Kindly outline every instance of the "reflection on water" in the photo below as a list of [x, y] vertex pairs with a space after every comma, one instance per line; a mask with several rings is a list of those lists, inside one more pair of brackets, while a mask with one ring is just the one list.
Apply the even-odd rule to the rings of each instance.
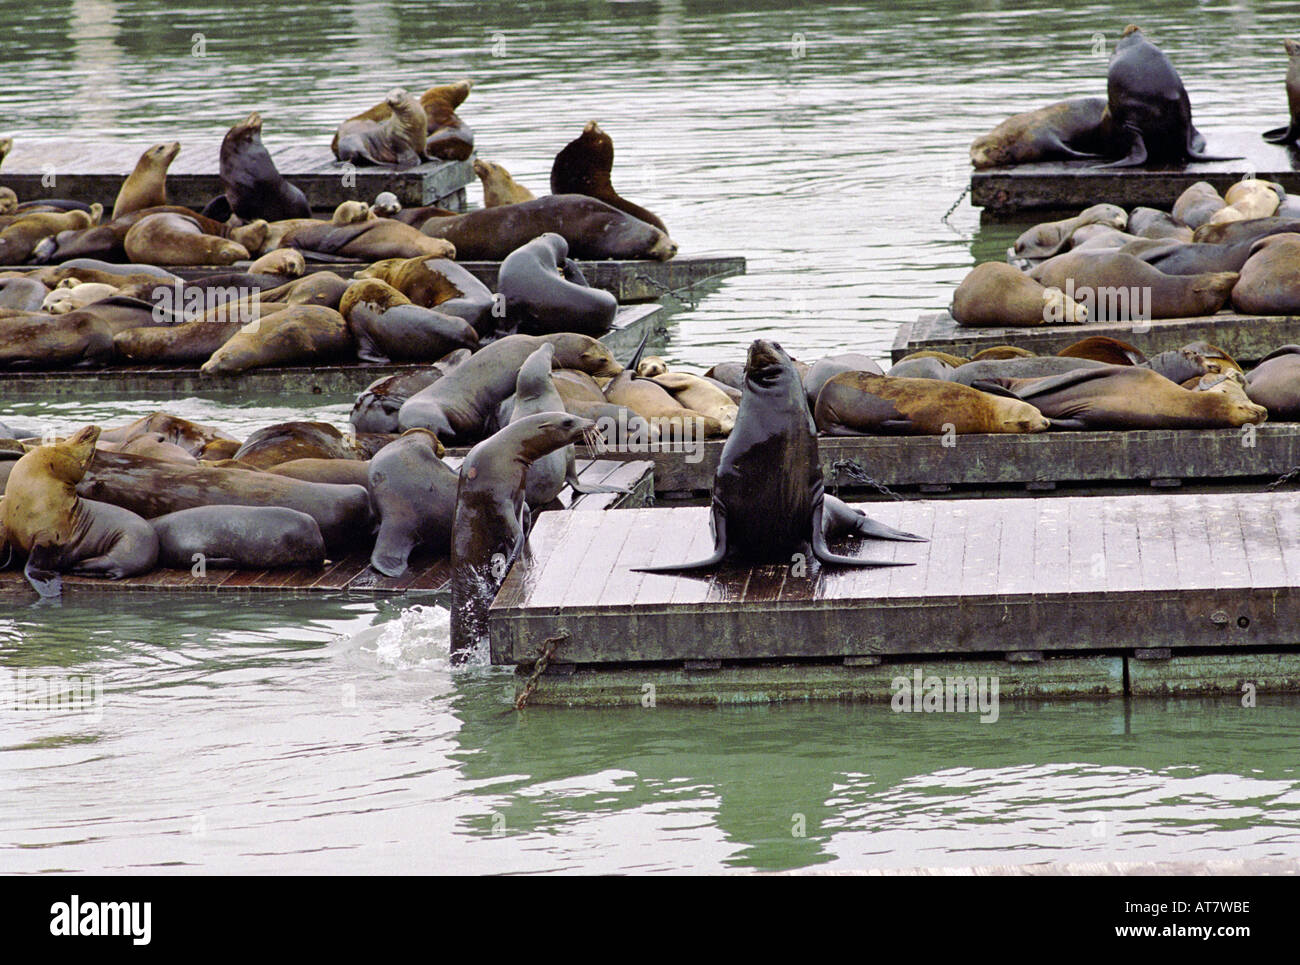
[[[103, 681], [103, 715], [0, 712], [0, 783], [10, 790], [0, 814], [0, 871], [204, 868], [211, 871], [629, 870], [943, 865], [1020, 861], [1279, 856], [1295, 853], [1300, 787], [1293, 756], [1300, 701], [1267, 699], [1250, 711], [1233, 700], [1015, 705], [990, 726], [964, 715], [895, 715], [879, 705], [597, 712], [506, 709], [512, 676], [487, 667], [448, 673], [446, 615], [416, 601], [103, 597], [38, 608], [10, 600], [0, 624], [0, 667], [11, 674], [91, 674]], [[268, 141], [308, 139], [325, 147], [336, 122], [375, 102], [387, 89], [471, 76], [478, 84], [462, 113], [477, 132], [479, 151], [543, 194], [553, 154], [594, 117], [616, 138], [615, 186], [664, 217], [684, 253], [743, 253], [751, 269], [672, 317], [665, 356], [697, 369], [741, 354], [754, 335], [774, 335], [805, 359], [844, 346], [884, 355], [898, 323], [945, 304], [973, 261], [999, 257], [1023, 225], [983, 226], [967, 202], [941, 221], [966, 184], [968, 142], [1008, 113], [1104, 88], [1105, 57], [1093, 34], [1111, 43], [1134, 12], [1105, 5], [909, 0], [879, 7], [779, 2], [363, 2], [290, 8], [246, 1], [179, 13], [154, 0], [57, 0], [43, 5], [0, 3], [0, 53], [10, 79], [0, 92], [1, 135], [129, 138], [141, 146], [174, 137], [214, 137], [253, 107], [265, 114]], [[1293, 29], [1293, 5], [1239, 2], [1228, 8], [1166, 2], [1143, 5], [1140, 22], [1182, 68], [1201, 129], [1273, 127], [1285, 120], [1283, 37]], [[344, 424], [351, 399], [234, 398], [5, 404], [5, 414], [66, 428], [92, 420], [110, 424], [160, 407], [243, 434], [271, 421], [308, 416]]]

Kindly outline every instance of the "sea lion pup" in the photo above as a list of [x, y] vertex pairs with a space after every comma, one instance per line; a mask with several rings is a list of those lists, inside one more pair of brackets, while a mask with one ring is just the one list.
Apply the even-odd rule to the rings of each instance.
[[54, 314], [61, 314], [81, 308], [118, 293], [118, 289], [111, 285], [99, 283], [84, 283], [78, 284], [74, 282], [71, 286], [64, 283], [48, 294], [40, 306], [41, 310]]
[[1172, 218], [1188, 226], [1194, 230], [1207, 223], [1216, 212], [1227, 206], [1227, 202], [1214, 186], [1205, 181], [1198, 181], [1191, 185], [1180, 194], [1172, 207]]
[[339, 308], [356, 343], [358, 357], [363, 361], [384, 364], [394, 361], [436, 361], [458, 348], [477, 349], [480, 340], [473, 327], [463, 319], [413, 304], [399, 291], [381, 280], [370, 278], [354, 282], [343, 296]]
[[719, 423], [721, 434], [727, 435], [734, 426], [739, 406], [724, 389], [718, 387], [713, 383], [698, 376], [682, 372], [673, 372], [653, 377], [652, 381], [667, 391], [679, 405], [713, 419]]
[[484, 195], [484, 207], [489, 208], [526, 201], [535, 200], [536, 196], [529, 190], [516, 182], [505, 168], [497, 163], [476, 158], [473, 163], [474, 171], [481, 181]]
[[1099, 156], [1103, 147], [1100, 130], [1106, 107], [1106, 99], [1101, 97], [1080, 97], [1054, 103], [1038, 109], [1014, 115], [996, 126], [992, 131], [977, 138], [970, 147], [971, 163], [977, 169], [1022, 164], [1045, 160], [1091, 158]]
[[555, 345], [554, 365], [578, 369], [594, 376], [613, 376], [622, 370], [606, 346], [590, 337], [571, 332], [546, 336], [511, 335], [487, 345], [442, 378], [412, 395], [399, 410], [399, 431], [420, 427], [433, 429], [443, 443], [463, 443], [477, 439], [499, 404], [513, 392], [519, 368], [542, 343]]
[[91, 206], [91, 211], [43, 212], [23, 215], [0, 231], [0, 264], [19, 265], [27, 262], [40, 242], [64, 231], [85, 229], [98, 224], [102, 213], [102, 206], [97, 203]]
[[1214, 314], [1223, 307], [1238, 277], [1236, 272], [1216, 272], [1193, 275], [1167, 275], [1133, 256], [1110, 251], [1090, 252], [1075, 251], [1049, 259], [1027, 274], [1045, 287], [1063, 290], [1087, 308], [1091, 319], [1097, 321], [1124, 321], [1192, 317]]
[[1221, 160], [1233, 159], [1204, 154], [1203, 139], [1192, 124], [1190, 102], [1181, 78], [1164, 53], [1147, 39], [1138, 27], [1129, 24], [1116, 44], [1108, 69], [1108, 103], [1104, 125], [1110, 138], [1110, 154], [1121, 158], [1100, 167], [1135, 167], [1149, 163]]
[[621, 197], [613, 187], [610, 178], [614, 157], [613, 141], [599, 126], [595, 120], [590, 120], [584, 127], [581, 135], [563, 148], [556, 156], [549, 176], [552, 195], [581, 194], [596, 198], [640, 220], [650, 224], [667, 234], [668, 229], [658, 217], [643, 207]]
[[788, 563], [811, 544], [812, 555], [823, 564], [854, 566], [908, 565], [833, 554], [825, 540], [841, 533], [900, 541], [923, 541], [920, 537], [882, 525], [825, 493], [817, 445], [816, 427], [807, 406], [802, 382], [788, 356], [775, 341], [757, 340], [750, 346], [746, 363], [746, 379], [736, 425], [724, 447], [713, 484], [711, 522], [714, 539], [714, 553], [705, 560], [633, 568], [640, 572], [672, 572], [716, 565], [731, 555], [752, 562]]
[[342, 225], [315, 222], [293, 228], [282, 237], [280, 246], [297, 248], [309, 257], [329, 256], [346, 260], [378, 261], [383, 259], [416, 257], [455, 258], [457, 250], [453, 243], [429, 236], [399, 221], [380, 218]]
[[1245, 375], [1248, 396], [1252, 402], [1267, 408], [1270, 418], [1285, 421], [1300, 421], [1300, 345], [1284, 345], [1268, 355], [1251, 371]]
[[20, 458], [10, 471], [0, 509], [0, 542], [16, 548], [27, 557], [24, 575], [42, 597], [58, 596], [61, 589], [60, 573], [67, 572], [118, 579], [152, 570], [158, 557], [158, 541], [149, 525], [136, 514], [116, 506], [81, 498], [76, 489], [96, 455], [95, 445], [100, 429], [89, 425], [59, 444], [38, 446]]
[[37, 312], [42, 310], [46, 299], [51, 293], [47, 287], [35, 278], [14, 275], [0, 278], [0, 309], [14, 309], [25, 312]]
[[497, 284], [498, 292], [505, 300], [506, 319], [527, 334], [545, 334], [568, 331], [597, 336], [609, 331], [618, 310], [618, 301], [610, 292], [589, 287], [579, 271], [562, 271], [561, 266], [574, 267], [568, 260], [568, 244], [559, 234], [547, 232], [521, 246], [505, 258], [500, 267]]
[[235, 242], [206, 233], [194, 218], [175, 214], [149, 214], [132, 226], [125, 236], [124, 247], [129, 258], [139, 262], [178, 266], [230, 265], [237, 261], [249, 259], [251, 254], [245, 247]]
[[401, 168], [416, 166], [424, 161], [427, 124], [425, 112], [418, 98], [399, 87], [389, 92], [384, 101], [385, 110], [374, 107], [343, 122], [337, 130], [331, 143], [331, 150], [340, 161], [364, 165], [376, 164], [391, 165]]
[[376, 278], [394, 287], [414, 304], [464, 319], [483, 337], [495, 330], [497, 320], [493, 315], [495, 300], [492, 291], [461, 265], [444, 258], [421, 257], [407, 259], [384, 259], [356, 273], [356, 279]]
[[535, 460], [582, 439], [595, 428], [593, 422], [562, 412], [543, 412], [512, 423], [470, 450], [461, 467], [451, 539], [452, 593], [451, 655], [453, 662], [463, 663], [487, 631], [487, 610], [511, 566], [525, 550], [532, 517], [525, 495], [527, 469]]
[[261, 139], [263, 120], [259, 112], [253, 111], [245, 120], [234, 125], [224, 136], [220, 151], [219, 170], [224, 193], [211, 201], [201, 213], [223, 223], [233, 214], [245, 221], [260, 219], [271, 221], [311, 217], [310, 205], [302, 191], [281, 176]]
[[346, 322], [340, 313], [328, 307], [313, 305], [294, 305], [249, 322], [235, 333], [199, 368], [202, 373], [213, 375], [228, 375], [259, 367], [300, 364], [315, 364], [354, 356], [353, 344]]
[[1103, 225], [1119, 230], [1126, 229], [1129, 217], [1123, 209], [1111, 204], [1092, 205], [1073, 218], [1037, 224], [1020, 235], [1014, 245], [1016, 255], [1023, 258], [1044, 259], [1067, 250], [1070, 246], [1071, 238], [1078, 229], [1086, 225]]
[[373, 382], [358, 395], [349, 417], [350, 422], [358, 432], [399, 432], [398, 413], [403, 403], [414, 394], [450, 372], [470, 357], [469, 349], [457, 349], [430, 367], [416, 372], [383, 377]]
[[967, 433], [1031, 433], [1049, 429], [1048, 420], [1032, 405], [1007, 397], [1007, 393], [991, 394], [961, 384], [944, 381], [880, 376], [862, 372], [848, 372], [832, 377], [821, 390], [814, 413], [818, 430], [829, 435], [897, 434], [940, 435], [946, 432]]
[[1257, 315], [1280, 314], [1293, 314], [1300, 311], [1300, 289], [1296, 285], [1297, 274], [1300, 270], [1300, 234], [1290, 233], [1267, 236], [1251, 245], [1249, 258], [1242, 267], [1239, 279], [1232, 290], [1232, 305], [1239, 313]]
[[[1099, 367], [1107, 363], [1082, 358], [1053, 356], [1020, 357], [1022, 358], [974, 360], [949, 371], [946, 380], [965, 386], [971, 386], [977, 381], [1002, 377], [1033, 378], [1060, 374], [1078, 369]], [[895, 376], [896, 365], [890, 372], [891, 377]], [[911, 373], [901, 373], [911, 377]]]
[[652, 378], [655, 376], [664, 374], [668, 372], [668, 367], [666, 362], [662, 357], [654, 356], [650, 356], [642, 359], [638, 364], [636, 368], [636, 374], [641, 377], [646, 378]]
[[473, 152], [474, 132], [455, 112], [468, 96], [472, 88], [472, 81], [464, 79], [452, 84], [432, 87], [421, 95], [420, 102], [425, 111], [428, 137], [425, 143], [425, 153], [428, 157], [446, 160], [467, 160]]
[[1286, 126], [1270, 129], [1262, 135], [1265, 140], [1273, 143], [1286, 144], [1294, 143], [1300, 135], [1300, 44], [1291, 39], [1285, 39], [1284, 43], [1288, 58], [1288, 67], [1286, 77], [1286, 88], [1290, 120]]
[[1191, 242], [1193, 237], [1193, 229], [1168, 213], [1157, 209], [1145, 207], [1137, 207], [1129, 212], [1127, 230], [1132, 234], [1142, 238], [1175, 240], [1185, 242]]
[[517, 248], [545, 232], [559, 233], [568, 243], [571, 257], [587, 260], [618, 259], [668, 260], [676, 254], [677, 246], [664, 232], [597, 199], [579, 194], [549, 195], [532, 201], [426, 220], [419, 229], [423, 234], [453, 242], [461, 259], [482, 260], [502, 260]]
[[440, 459], [441, 445], [431, 431], [413, 428], [381, 450], [369, 461], [367, 482], [375, 512], [379, 519], [379, 528], [369, 565], [387, 577], [400, 577], [406, 572], [411, 553], [417, 549], [441, 554], [449, 551], [460, 475]]
[[403, 209], [396, 195], [391, 192], [386, 191], [377, 194], [370, 207], [371, 212], [377, 217], [394, 217]]
[[325, 544], [316, 520], [304, 513], [283, 507], [257, 507], [201, 506], [168, 514], [148, 521], [158, 539], [160, 565], [171, 568], [188, 569], [200, 558], [212, 566], [256, 570], [292, 567], [320, 568], [325, 560]]
[[976, 388], [1004, 389], [1037, 407], [1052, 423], [1053, 428], [1082, 429], [1228, 428], [1261, 423], [1268, 417], [1266, 408], [1221, 392], [1190, 391], [1149, 369], [1136, 366], [1102, 366], [1036, 379], [997, 378], [974, 383]]
[[985, 262], [975, 267], [963, 280], [955, 292], [951, 312], [958, 324], [965, 326], [1024, 326], [1082, 324], [1088, 322], [1088, 310], [1057, 287], [1047, 287], [1012, 266], [998, 262]]
[[291, 421], [261, 428], [248, 437], [231, 458], [259, 470], [295, 459], [319, 458], [353, 460], [364, 459], [368, 456], [360, 449], [356, 438], [325, 422]]
[[123, 183], [116, 198], [111, 217], [115, 219], [122, 215], [144, 208], [167, 205], [165, 183], [167, 169], [180, 151], [180, 142], [173, 141], [154, 145], [143, 153], [132, 172]]
[[802, 379], [810, 411], [815, 407], [817, 395], [826, 382], [834, 376], [847, 371], [863, 371], [875, 374], [884, 374], [879, 364], [868, 356], [857, 353], [844, 353], [825, 357], [812, 364]]

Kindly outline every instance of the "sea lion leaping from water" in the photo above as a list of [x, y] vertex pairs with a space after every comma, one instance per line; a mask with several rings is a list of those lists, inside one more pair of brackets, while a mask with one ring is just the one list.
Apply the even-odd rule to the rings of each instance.
[[882, 525], [825, 493], [814, 425], [801, 381], [790, 359], [777, 343], [759, 339], [752, 343], [748, 352], [743, 393], [735, 426], [725, 444], [713, 487], [711, 520], [715, 544], [714, 554], [705, 560], [659, 566], [634, 567], [639, 572], [672, 572], [714, 566], [730, 555], [756, 561], [789, 563], [793, 555], [811, 544], [812, 552], [821, 563], [851, 566], [911, 565], [907, 562], [874, 560], [835, 555], [826, 544], [827, 535], [846, 533], [888, 540], [925, 541], [920, 537]]

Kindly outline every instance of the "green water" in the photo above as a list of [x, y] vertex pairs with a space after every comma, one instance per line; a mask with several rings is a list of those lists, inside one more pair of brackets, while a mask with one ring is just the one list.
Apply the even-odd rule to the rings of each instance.
[[[0, 709], [0, 871], [618, 871], [894, 867], [1026, 862], [1295, 856], [1300, 838], [1299, 701], [1269, 697], [1246, 709], [1236, 700], [1003, 704], [996, 724], [968, 715], [894, 714], [884, 706], [778, 706], [735, 710], [509, 711], [510, 673], [483, 666], [449, 672], [446, 614], [425, 600], [107, 597], [49, 607], [8, 599], [0, 632], [0, 695], [14, 674], [87, 676], [101, 698], [85, 712]], [[698, 304], [676, 304], [661, 354], [689, 369], [739, 357], [752, 336], [773, 334], [801, 358], [848, 347], [884, 356], [897, 324], [943, 304], [973, 260], [997, 257], [1020, 226], [983, 228], [966, 202], [941, 221], [966, 184], [968, 142], [1008, 113], [1104, 88], [1105, 60], [1093, 35], [1110, 44], [1136, 13], [1124, 7], [982, 2], [808, 3], [348, 3], [285, 11], [263, 3], [226, 3], [178, 14], [161, 2], [0, 3], [1, 135], [129, 138], [144, 147], [162, 138], [215, 137], [254, 107], [264, 112], [268, 140], [328, 139], [337, 121], [375, 102], [387, 89], [471, 76], [478, 84], [461, 113], [477, 131], [479, 151], [543, 194], [553, 154], [595, 117], [617, 142], [615, 186], [665, 219], [684, 254], [743, 253], [751, 272], [722, 282]], [[1181, 67], [1201, 129], [1270, 127], [1285, 121], [1283, 37], [1294, 29], [1300, 4], [1145, 3], [1139, 21]], [[113, 422], [161, 407], [238, 432], [302, 414], [344, 423], [351, 400], [284, 397], [4, 404], [5, 413], [62, 427]]]

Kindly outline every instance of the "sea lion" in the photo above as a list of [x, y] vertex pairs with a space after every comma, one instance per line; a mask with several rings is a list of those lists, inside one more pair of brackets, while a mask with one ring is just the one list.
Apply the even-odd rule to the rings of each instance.
[[734, 425], [738, 410], [738, 400], [733, 400], [726, 390], [703, 378], [684, 372], [672, 372], [652, 377], [653, 382], [668, 391], [679, 405], [717, 421], [722, 435], [728, 434]]
[[1088, 321], [1087, 307], [1078, 303], [1058, 287], [1047, 287], [1012, 266], [998, 262], [986, 262], [976, 266], [963, 280], [954, 294], [951, 313], [958, 324], [965, 326], [1024, 326], [1082, 324]]
[[[131, 228], [144, 218], [156, 214], [174, 214], [190, 220], [205, 234], [229, 240], [241, 245], [250, 252], [261, 251], [269, 232], [265, 221], [257, 220], [234, 227], [196, 213], [187, 208], [173, 205], [165, 205], [132, 211], [101, 225], [61, 232], [40, 242], [33, 253], [32, 260], [39, 263], [58, 262], [66, 264], [75, 260], [91, 259], [115, 262], [131, 261], [125, 250], [125, 238]], [[145, 266], [138, 266], [134, 273], [138, 273]]]
[[336, 226], [340, 226], [377, 220], [369, 205], [363, 202], [354, 200], [349, 200], [341, 203], [337, 206], [331, 216], [330, 223]]
[[1169, 213], [1156, 209], [1145, 207], [1137, 207], [1129, 212], [1127, 230], [1138, 237], [1153, 239], [1168, 239], [1191, 243], [1193, 236], [1192, 228]]
[[[893, 377], [906, 378], [920, 378], [933, 379], [939, 381], [951, 381], [956, 368], [938, 359], [931, 358], [901, 360], [892, 366], [887, 374]], [[817, 387], [819, 392], [824, 382]], [[815, 397], [811, 405], [815, 408]], [[841, 374], [837, 372], [832, 374]]]
[[505, 168], [499, 164], [481, 159], [475, 159], [473, 166], [474, 171], [481, 181], [484, 195], [484, 209], [533, 200], [537, 197], [529, 190], [516, 182]]
[[1300, 218], [1269, 217], [1245, 221], [1203, 225], [1194, 231], [1194, 242], [1200, 244], [1235, 244], [1248, 240], [1254, 241], [1273, 234], [1290, 233], [1300, 233]]
[[1283, 144], [1292, 144], [1300, 135], [1300, 44], [1289, 38], [1283, 41], [1288, 57], [1288, 68], [1286, 78], [1286, 87], [1290, 119], [1288, 125], [1266, 131], [1262, 136], [1268, 142]]
[[1227, 202], [1214, 186], [1205, 181], [1198, 181], [1191, 185], [1181, 193], [1172, 208], [1172, 217], [1177, 221], [1187, 225], [1194, 230], [1209, 222], [1216, 212], [1227, 206]]
[[531, 462], [584, 438], [594, 427], [593, 422], [566, 413], [546, 412], [515, 421], [470, 450], [461, 467], [451, 539], [452, 595], [451, 654], [453, 662], [464, 662], [487, 631], [487, 610], [509, 569], [525, 550], [532, 517], [525, 496], [526, 474]]
[[152, 570], [158, 557], [158, 540], [146, 522], [134, 513], [114, 505], [81, 498], [76, 489], [96, 455], [95, 445], [100, 429], [90, 425], [60, 443], [40, 446], [23, 455], [10, 471], [0, 505], [0, 541], [28, 556], [24, 575], [42, 597], [59, 595], [61, 587], [60, 573], [67, 572], [118, 579]]
[[182, 215], [167, 213], [149, 215], [132, 226], [125, 236], [124, 247], [129, 258], [135, 261], [175, 266], [229, 265], [250, 258], [250, 253], [244, 246], [229, 240], [205, 233], [195, 219]]
[[668, 390], [653, 380], [637, 377], [634, 368], [629, 367], [609, 382], [604, 389], [606, 402], [628, 408], [647, 422], [651, 428], [651, 441], [675, 438], [715, 438], [727, 435], [727, 430], [719, 419], [687, 407], [679, 402]]
[[1147, 361], [1146, 356], [1139, 349], [1124, 341], [1108, 336], [1089, 336], [1056, 352], [1056, 357], [1087, 359], [1108, 364], [1135, 365]]
[[810, 411], [815, 407], [817, 395], [826, 382], [834, 376], [847, 371], [862, 371], [880, 375], [883, 371], [878, 363], [868, 356], [857, 353], [844, 353], [825, 357], [812, 364], [802, 379]]
[[1288, 315], [1300, 312], [1300, 289], [1296, 285], [1297, 275], [1300, 271], [1300, 234], [1290, 233], [1267, 236], [1254, 243], [1231, 294], [1233, 308], [1244, 314], [1261, 315], [1279, 314]]
[[265, 468], [265, 472], [311, 482], [369, 487], [369, 474], [370, 460], [318, 458], [306, 458], [294, 459]]
[[407, 571], [410, 554], [417, 548], [444, 554], [450, 547], [453, 521], [456, 509], [459, 474], [440, 459], [442, 447], [433, 433], [425, 429], [411, 429], [378, 452], [369, 462], [368, 485], [380, 528], [370, 559], [372, 567], [386, 576], [399, 577]]
[[161, 436], [165, 441], [196, 457], [205, 455], [214, 442], [233, 441], [238, 448], [239, 442], [221, 430], [178, 417], [162, 411], [156, 411], [124, 426], [102, 430], [98, 443], [115, 443], [124, 444], [143, 435]]
[[[1035, 356], [995, 360], [991, 359], [969, 362], [950, 371], [946, 380], [966, 386], [972, 386], [975, 381], [1004, 377], [1032, 378], [1056, 375], [1083, 368], [1099, 367], [1107, 363], [1082, 358], [1055, 356]], [[891, 369], [890, 376], [895, 375], [895, 370]]]
[[205, 207], [203, 214], [218, 221], [226, 221], [232, 213], [245, 221], [260, 219], [271, 221], [311, 217], [311, 208], [303, 192], [281, 176], [261, 139], [263, 121], [260, 113], [254, 110], [245, 120], [234, 125], [224, 136], [220, 150], [219, 171], [224, 192]]
[[1213, 213], [1207, 224], [1217, 224], [1238, 221], [1245, 221], [1274, 216], [1285, 194], [1280, 185], [1251, 178], [1247, 178], [1233, 184], [1224, 195], [1227, 206]]
[[1111, 204], [1100, 204], [1089, 207], [1073, 218], [1038, 224], [1022, 233], [1013, 245], [1016, 255], [1022, 258], [1045, 259], [1068, 249], [1073, 235], [1080, 228], [1086, 225], [1102, 225], [1119, 230], [1125, 229], [1128, 223], [1128, 216], [1123, 209]]
[[5, 158], [11, 152], [13, 145], [13, 139], [10, 137], [0, 138], [0, 164], [2, 164]]
[[43, 212], [23, 215], [0, 231], [0, 264], [11, 265], [20, 265], [28, 261], [41, 241], [64, 231], [84, 229], [97, 224], [102, 216], [102, 206], [96, 203], [90, 212], [77, 210], [64, 212]]
[[300, 364], [315, 364], [354, 356], [354, 346], [345, 320], [335, 309], [315, 305], [294, 305], [254, 320], [241, 328], [216, 350], [199, 369], [206, 374], [228, 375], [259, 367]]
[[472, 88], [472, 81], [465, 79], [452, 84], [432, 87], [421, 95], [420, 101], [425, 111], [428, 136], [424, 151], [429, 157], [447, 160], [465, 161], [473, 154], [474, 132], [455, 112], [467, 97]]
[[597, 199], [578, 194], [544, 196], [535, 200], [445, 217], [434, 217], [424, 222], [420, 230], [425, 235], [450, 241], [462, 259], [502, 260], [519, 247], [543, 233], [554, 232], [565, 238], [572, 257], [585, 260], [624, 259], [668, 260], [676, 254], [677, 246], [664, 232]]
[[247, 270], [249, 275], [261, 274], [279, 276], [286, 280], [303, 276], [306, 269], [305, 259], [299, 250], [287, 248], [280, 248], [263, 255], [251, 263]]
[[385, 364], [395, 361], [436, 361], [457, 348], [477, 349], [480, 340], [474, 328], [464, 319], [412, 304], [401, 292], [381, 280], [371, 278], [353, 282], [341, 300], [340, 309], [357, 347], [357, 355], [362, 361]]
[[470, 323], [481, 336], [489, 335], [495, 329], [497, 318], [492, 314], [496, 301], [491, 290], [462, 266], [444, 258], [417, 257], [409, 259], [386, 259], [358, 272], [356, 279], [377, 278], [388, 283], [417, 305], [436, 309], [443, 314], [459, 317]]
[[641, 377], [648, 378], [667, 373], [668, 369], [667, 362], [662, 358], [657, 356], [649, 356], [642, 359], [636, 368], [636, 374]]
[[48, 294], [41, 304], [41, 310], [54, 314], [61, 314], [81, 308], [117, 294], [118, 290], [113, 286], [101, 283], [86, 283], [69, 285], [64, 283]]
[[371, 212], [377, 217], [394, 217], [402, 210], [402, 206], [394, 193], [385, 191], [376, 196], [370, 207]]
[[1300, 345], [1284, 345], [1268, 355], [1251, 371], [1245, 375], [1248, 395], [1251, 401], [1266, 408], [1270, 418], [1285, 421], [1300, 421]]
[[1168, 275], [1187, 275], [1214, 272], [1240, 272], [1252, 253], [1257, 241], [1250, 239], [1230, 245], [1179, 242], [1171, 240], [1158, 241], [1144, 239], [1119, 249], [1121, 253], [1133, 255]]
[[846, 372], [831, 378], [820, 392], [814, 412], [817, 429], [828, 435], [896, 434], [929, 435], [980, 433], [1033, 433], [1047, 430], [1049, 423], [1033, 405], [952, 382], [876, 375], [860, 372]]
[[730, 555], [751, 561], [788, 564], [811, 543], [811, 554], [824, 564], [855, 566], [908, 565], [904, 563], [843, 556], [831, 552], [826, 538], [844, 533], [880, 539], [918, 541], [920, 537], [884, 526], [825, 493], [817, 445], [816, 427], [808, 408], [802, 381], [780, 344], [760, 339], [752, 342], [747, 355], [745, 384], [736, 425], [723, 449], [711, 496], [711, 524], [715, 543], [713, 555], [700, 561], [633, 568], [641, 572], [672, 572], [717, 565]]
[[346, 260], [378, 261], [382, 259], [399, 258], [407, 259], [420, 256], [438, 258], [455, 258], [457, 250], [453, 243], [424, 234], [408, 225], [392, 219], [378, 218], [344, 225], [316, 222], [299, 226], [289, 231], [281, 240], [281, 246], [297, 248], [313, 257], [324, 255]]
[[1029, 272], [1029, 276], [1046, 287], [1060, 289], [1088, 309], [1089, 317], [1096, 321], [1126, 321], [1190, 317], [1214, 314], [1223, 307], [1238, 277], [1236, 272], [1217, 272], [1192, 275], [1167, 275], [1133, 256], [1110, 251], [1090, 252], [1073, 251], [1050, 259]]
[[115, 219], [122, 215], [148, 207], [163, 206], [167, 204], [165, 182], [168, 167], [179, 153], [181, 146], [179, 142], [174, 141], [154, 145], [142, 154], [132, 172], [124, 181], [116, 198], [111, 217]]
[[470, 357], [469, 349], [457, 349], [430, 367], [415, 372], [386, 376], [376, 380], [358, 395], [349, 417], [350, 422], [358, 432], [395, 432], [399, 430], [398, 413], [403, 403], [414, 394], [450, 372]]
[[261, 428], [249, 436], [231, 458], [258, 470], [296, 459], [319, 458], [354, 460], [367, 458], [359, 447], [357, 437], [345, 433], [330, 424], [316, 421], [290, 421]]
[[358, 164], [382, 164], [404, 168], [417, 165], [424, 161], [427, 130], [427, 120], [422, 104], [418, 98], [399, 87], [389, 92], [384, 101], [387, 111], [372, 108], [343, 122], [337, 130], [331, 143], [331, 150], [340, 161]]
[[1190, 391], [1151, 370], [1136, 366], [1102, 366], [1036, 379], [998, 378], [974, 383], [976, 388], [1005, 389], [1035, 406], [1052, 421], [1053, 428], [1130, 430], [1163, 428], [1190, 429], [1228, 428], [1261, 423], [1268, 417], [1266, 408], [1219, 392]]
[[[1073, 233], [1069, 241], [1070, 250], [1109, 248], [1119, 248], [1127, 244], [1143, 240], [1138, 236], [1125, 231], [1119, 231], [1108, 225], [1083, 225]], [[1015, 258], [1015, 265], [1027, 270], [1042, 262], [1039, 260]], [[1015, 253], [1009, 253], [1008, 263], [1012, 263]]]
[[1010, 345], [997, 345], [982, 350], [972, 355], [970, 361], [1002, 360], [1016, 358], [1036, 357], [1036, 353], [1024, 348]]
[[560, 273], [567, 260], [569, 246], [561, 235], [547, 231], [509, 254], [500, 266], [497, 285], [499, 294], [505, 298], [506, 318], [526, 334], [547, 334], [559, 332], [576, 332], [597, 337], [609, 330], [619, 309], [617, 299], [609, 292], [587, 286], [584, 278], [579, 283]]
[[1103, 97], [1080, 97], [1054, 103], [1038, 109], [1014, 115], [974, 141], [970, 149], [971, 162], [976, 169], [1022, 164], [1045, 160], [1090, 158], [1097, 157], [1103, 149], [1101, 127], [1107, 103]]
[[85, 308], [56, 316], [38, 312], [18, 312], [12, 309], [7, 317], [0, 311], [0, 368], [56, 369], [73, 366], [90, 366], [106, 364], [112, 359], [114, 331], [110, 323]]
[[0, 216], [6, 216], [11, 214], [18, 209], [19, 205], [16, 193], [10, 188], [6, 186], [0, 186]]
[[552, 195], [579, 194], [596, 198], [654, 227], [667, 234], [667, 228], [657, 216], [643, 207], [621, 197], [613, 188], [610, 178], [614, 156], [613, 141], [594, 119], [584, 125], [581, 135], [563, 148], [556, 156], [549, 176]]
[[0, 309], [14, 309], [25, 312], [40, 312], [50, 291], [44, 284], [34, 278], [15, 276], [0, 278]]
[[239, 569], [320, 568], [325, 560], [326, 548], [319, 526], [311, 516], [297, 510], [273, 506], [201, 506], [156, 517], [148, 522], [158, 538], [159, 562], [164, 567], [189, 570], [196, 562]]

